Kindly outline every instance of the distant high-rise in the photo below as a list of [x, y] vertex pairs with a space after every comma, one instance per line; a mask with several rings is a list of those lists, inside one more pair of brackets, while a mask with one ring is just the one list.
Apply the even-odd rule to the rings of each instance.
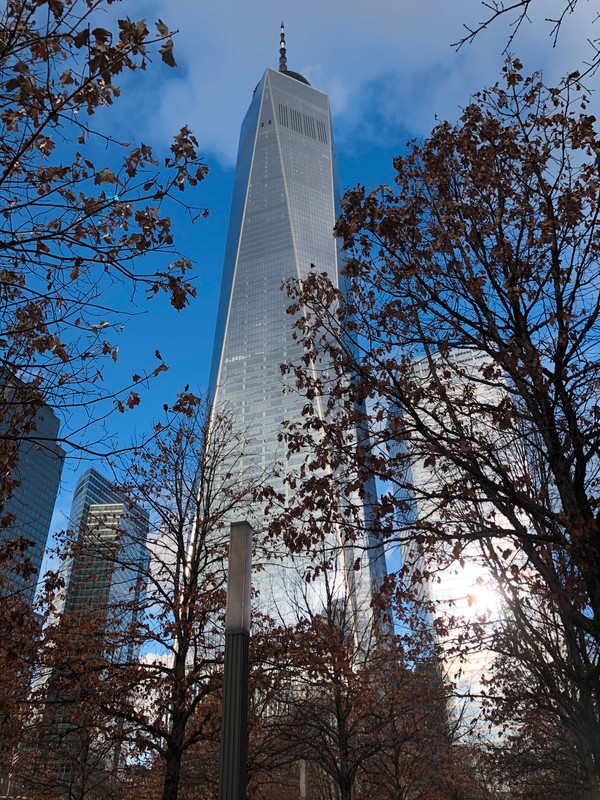
[[0, 564], [1, 594], [4, 599], [14, 594], [31, 604], [34, 597], [58, 491], [64, 456], [64, 452], [57, 443], [59, 420], [49, 406], [31, 401], [27, 385], [4, 372], [4, 381], [0, 390], [4, 414], [0, 418], [0, 439], [4, 439], [3, 466], [9, 466], [11, 493], [3, 502], [0, 517], [0, 548], [11, 549], [11, 545], [22, 544], [23, 551], [18, 550]]
[[[66, 562], [62, 575], [65, 586], [58, 614], [92, 612], [113, 617], [113, 622], [124, 630], [134, 621], [137, 610], [134, 601], [142, 592], [141, 579], [148, 561], [147, 537], [148, 515], [146, 510], [128, 502], [99, 471], [90, 467], [79, 477], [73, 497], [69, 525], [77, 545], [76, 554]], [[134, 655], [130, 645], [126, 645], [115, 655], [115, 659], [130, 658]]]
[[[136, 645], [128, 633], [130, 626], [135, 623], [140, 610], [139, 603], [145, 590], [144, 579], [149, 555], [147, 547], [148, 512], [131, 503], [101, 474], [93, 468], [88, 468], [78, 480], [73, 497], [69, 525], [73, 537], [74, 553], [65, 563], [62, 572], [64, 588], [52, 621], [68, 633], [64, 646], [84, 647], [87, 652], [107, 655], [115, 664], [127, 663], [137, 656]], [[71, 797], [76, 786], [79, 792], [81, 777], [92, 768], [99, 776], [115, 773], [121, 760], [118, 749], [97, 730], [94, 734], [73, 715], [68, 692], [61, 682], [62, 674], [51, 669], [41, 678], [47, 687], [46, 737], [53, 749], [53, 761], [59, 783], [61, 797]], [[109, 639], [114, 636], [116, 640], [109, 646]]]
[[[339, 285], [339, 253], [332, 231], [339, 211], [339, 190], [328, 95], [311, 86], [302, 75], [288, 70], [282, 25], [279, 71], [267, 68], [255, 91], [241, 130], [230, 217], [210, 382], [214, 406], [232, 413], [238, 427], [250, 441], [249, 454], [238, 468], [245, 475], [262, 475], [277, 461], [288, 470], [296, 469], [303, 455], [288, 460], [285, 445], [277, 440], [284, 420], [298, 421], [307, 400], [293, 389], [293, 381], [282, 377], [281, 364], [299, 363], [305, 351], [293, 336], [293, 319], [286, 311], [291, 302], [281, 285], [287, 280], [306, 278], [313, 264], [319, 273], [326, 272], [335, 286]], [[338, 574], [343, 575], [341, 590], [353, 613], [369, 607], [372, 589], [383, 580], [385, 569], [383, 550], [370, 541], [365, 560], [369, 564], [356, 576], [344, 561], [350, 562], [351, 554], [339, 548]], [[272, 562], [252, 578], [260, 591], [260, 606], [289, 622], [293, 621], [292, 592], [294, 566], [288, 558], [278, 564]], [[273, 482], [283, 497], [289, 497], [290, 489], [280, 479]], [[265, 518], [255, 509], [252, 525], [265, 526]]]

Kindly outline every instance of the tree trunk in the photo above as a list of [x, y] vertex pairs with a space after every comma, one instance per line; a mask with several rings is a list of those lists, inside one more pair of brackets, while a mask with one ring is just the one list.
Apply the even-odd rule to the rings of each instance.
[[343, 776], [345, 777], [341, 777], [339, 784], [340, 788], [340, 794], [341, 800], [352, 800], [352, 794], [353, 782], [351, 778], [347, 776]]
[[177, 800], [179, 784], [184, 735], [185, 731], [186, 720], [175, 711], [172, 716], [171, 733], [167, 745], [165, 759], [165, 775], [163, 789], [162, 800]]
[[598, 800], [600, 797], [600, 777], [599, 773], [600, 763], [594, 756], [596, 755], [590, 746], [581, 756], [581, 760], [583, 777], [584, 800]]

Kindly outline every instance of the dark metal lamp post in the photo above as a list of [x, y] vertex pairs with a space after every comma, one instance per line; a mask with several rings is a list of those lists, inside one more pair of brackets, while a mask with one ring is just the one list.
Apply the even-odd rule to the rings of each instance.
[[219, 785], [219, 800], [245, 800], [248, 735], [247, 727], [249, 666], [248, 659], [250, 624], [250, 599], [252, 544], [252, 527], [246, 522], [232, 524], [230, 528], [230, 539], [225, 634], [224, 675]]

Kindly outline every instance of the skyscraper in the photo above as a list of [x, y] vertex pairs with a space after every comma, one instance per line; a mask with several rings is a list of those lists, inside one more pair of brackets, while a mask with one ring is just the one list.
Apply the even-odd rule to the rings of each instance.
[[[326, 272], [335, 285], [339, 284], [339, 251], [332, 231], [339, 209], [339, 189], [328, 95], [311, 86], [303, 76], [288, 69], [282, 24], [279, 72], [268, 67], [256, 88], [242, 126], [236, 168], [210, 382], [214, 406], [232, 413], [239, 430], [251, 440], [250, 452], [239, 469], [259, 475], [278, 462], [291, 471], [302, 458], [287, 460], [285, 446], [277, 440], [284, 420], [300, 420], [305, 400], [281, 374], [282, 363], [299, 363], [304, 349], [293, 337], [292, 319], [286, 310], [291, 303], [281, 284], [290, 279], [304, 279], [313, 264], [319, 273]], [[278, 565], [273, 562], [255, 576], [254, 583], [261, 590], [261, 608], [276, 610], [285, 621], [293, 621], [289, 599], [293, 568], [289, 558]], [[385, 569], [382, 549], [370, 549], [369, 566], [360, 576], [353, 576], [343, 563], [348, 553], [337, 552], [348, 603], [368, 607], [372, 585], [382, 580]], [[264, 527], [264, 520], [256, 508], [252, 524]], [[290, 488], [275, 480], [277, 490], [286, 498]]]
[[[64, 452], [57, 443], [59, 420], [49, 406], [31, 400], [27, 385], [3, 371], [4, 380], [0, 390], [3, 412], [0, 416], [0, 430], [7, 433], [9, 439], [2, 443], [8, 448], [15, 447], [14, 452], [3, 454], [3, 464], [10, 465], [10, 481], [14, 483], [11, 495], [4, 501], [1, 513], [0, 546], [8, 546], [20, 541], [24, 546], [23, 551], [10, 557], [0, 567], [3, 598], [15, 594], [29, 604], [33, 601], [50, 527], [62, 470]], [[16, 445], [14, 440], [17, 435], [21, 437]]]
[[[464, 475], [442, 458], [433, 459], [416, 426], [409, 421], [405, 429], [409, 432], [406, 440], [396, 444], [395, 458], [405, 466], [396, 493], [405, 510], [399, 522], [403, 531], [402, 553], [406, 576], [433, 629], [435, 619], [443, 623], [438, 640], [444, 655], [444, 669], [454, 688], [451, 710], [460, 722], [459, 733], [480, 732], [481, 696], [493, 657], [485, 643], [501, 613], [501, 601], [489, 563], [477, 537], [488, 529], [497, 532], [508, 528], [508, 521], [499, 514], [493, 504], [483, 498], [476, 502], [463, 486], [464, 498], [458, 487]], [[484, 443], [517, 463], [522, 456], [481, 410], [498, 408], [507, 393], [500, 380], [484, 376], [492, 373], [493, 363], [487, 354], [479, 351], [457, 349], [417, 359], [413, 364], [409, 383], [414, 387], [429, 387], [422, 395], [418, 416], [429, 427], [440, 431], [440, 437], [462, 430], [466, 442], [477, 441], [483, 452]], [[436, 394], [431, 385], [443, 373], [445, 394]], [[472, 641], [467, 638], [469, 625], [477, 620], [479, 633]], [[423, 534], [428, 531], [436, 531], [435, 542]], [[495, 543], [501, 551], [503, 540], [499, 535]]]
[[[65, 645], [70, 658], [69, 647], [76, 653], [82, 647], [92, 656], [104, 654], [117, 664], [130, 662], [137, 655], [136, 646], [128, 632], [139, 613], [139, 603], [145, 590], [143, 578], [148, 561], [147, 537], [148, 512], [131, 503], [98, 471], [90, 467], [79, 478], [74, 492], [69, 523], [76, 549], [63, 566], [64, 589], [52, 621], [67, 633]], [[71, 702], [69, 683], [63, 684], [61, 670], [50, 669], [42, 678], [47, 687], [46, 736], [53, 750], [53, 763], [58, 778], [60, 795], [67, 798], [80, 789], [82, 777], [93, 772], [97, 781], [117, 771], [120, 761], [119, 751], [111, 740], [87, 724], [82, 724]]]
[[[65, 562], [62, 575], [65, 587], [57, 615], [90, 612], [113, 617], [113, 622], [124, 630], [135, 620], [136, 605], [134, 601], [141, 591], [140, 578], [147, 564], [148, 554], [146, 543], [148, 516], [146, 510], [129, 503], [102, 474], [90, 466], [79, 479], [74, 492], [69, 523], [78, 546], [76, 554]], [[134, 655], [130, 645], [124, 645], [115, 655], [116, 660], [129, 659]]]

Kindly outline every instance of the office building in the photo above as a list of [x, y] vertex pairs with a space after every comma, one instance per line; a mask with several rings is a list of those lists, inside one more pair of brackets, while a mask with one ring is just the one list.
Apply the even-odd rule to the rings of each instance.
[[[92, 657], [104, 655], [116, 664], [129, 663], [139, 654], [129, 630], [137, 620], [144, 594], [149, 554], [147, 546], [148, 514], [144, 509], [130, 502], [97, 470], [90, 466], [79, 478], [74, 492], [69, 522], [73, 551], [60, 572], [65, 585], [50, 623], [67, 632], [65, 645], [76, 653], [81, 646]], [[88, 779], [99, 784], [118, 773], [121, 761], [120, 749], [101, 732], [83, 724], [71, 704], [69, 683], [65, 691], [60, 670], [49, 669], [40, 679], [46, 686], [46, 741], [52, 748], [60, 797], [72, 797]]]
[[[57, 443], [59, 420], [51, 408], [32, 399], [27, 385], [4, 371], [5, 380], [0, 391], [3, 408], [0, 420], [0, 439], [3, 448], [2, 461], [10, 476], [11, 494], [4, 500], [0, 514], [0, 548], [12, 554], [0, 564], [1, 597], [5, 600], [11, 597], [18, 597], [31, 604], [34, 598], [59, 486], [64, 456], [64, 452]], [[12, 550], [19, 543], [23, 544], [23, 550]]]
[[[143, 509], [131, 503], [97, 470], [90, 466], [79, 479], [74, 492], [69, 523], [76, 547], [75, 552], [65, 563], [62, 573], [65, 588], [56, 615], [72, 613], [97, 613], [105, 617], [110, 616], [112, 626], [125, 630], [135, 621], [137, 612], [135, 599], [139, 600], [143, 591], [143, 578], [148, 564], [149, 552], [147, 547], [148, 513]], [[115, 660], [131, 659], [135, 654], [130, 643], [125, 643], [114, 653]]]
[[[340, 256], [332, 231], [339, 211], [339, 190], [328, 95], [311, 86], [303, 76], [288, 69], [282, 25], [279, 71], [267, 68], [255, 90], [241, 130], [228, 233], [210, 383], [214, 407], [232, 414], [238, 430], [250, 441], [244, 462], [235, 466], [245, 477], [267, 475], [275, 463], [287, 474], [298, 469], [304, 454], [288, 459], [285, 444], [277, 440], [285, 420], [299, 421], [307, 399], [294, 390], [294, 379], [282, 376], [281, 364], [299, 363], [305, 351], [293, 337], [293, 317], [286, 313], [291, 301], [281, 285], [290, 279], [302, 280], [313, 267], [339, 287]], [[355, 575], [350, 567], [356, 555], [338, 539], [327, 544], [335, 550], [340, 585], [338, 590], [357, 614], [369, 615], [371, 589], [382, 581], [385, 571], [383, 550], [369, 539], [370, 550], [360, 551], [366, 566]], [[299, 558], [266, 561], [257, 553], [265, 568], [253, 576], [253, 585], [260, 590], [260, 608], [287, 622], [295, 621], [294, 575], [307, 566]], [[254, 528], [262, 532], [269, 522], [257, 507], [249, 519]], [[270, 481], [285, 500], [291, 491], [281, 478]], [[316, 582], [311, 588], [317, 605], [320, 591]], [[281, 556], [285, 545], [274, 543]]]
[[[465, 476], [441, 456], [433, 458], [425, 440], [419, 434], [418, 426], [406, 421], [407, 439], [395, 443], [394, 461], [402, 466], [396, 494], [404, 511], [398, 521], [403, 534], [402, 554], [407, 581], [412, 587], [416, 601], [433, 631], [437, 620], [443, 633], [437, 637], [443, 653], [446, 677], [453, 688], [451, 708], [463, 736], [472, 731], [481, 734], [481, 700], [493, 655], [486, 646], [487, 636], [492, 634], [494, 622], [502, 615], [502, 603], [493, 574], [494, 569], [477, 541], [478, 534], [494, 531], [497, 551], [504, 551], [502, 529], [508, 529], [508, 521], [483, 497], [475, 500]], [[447, 353], [415, 360], [408, 379], [414, 387], [430, 387], [422, 393], [418, 416], [428, 428], [454, 440], [464, 436], [464, 443], [477, 442], [482, 455], [486, 446], [493, 452], [507, 452], [515, 465], [523, 458], [513, 442], [493, 425], [493, 411], [507, 395], [501, 380], [493, 379], [493, 364], [485, 352], [452, 350]], [[469, 623], [479, 622], [478, 633], [469, 643]], [[444, 390], [438, 393], [432, 388], [441, 377]], [[506, 545], [515, 558], [514, 550], [507, 541]]]

